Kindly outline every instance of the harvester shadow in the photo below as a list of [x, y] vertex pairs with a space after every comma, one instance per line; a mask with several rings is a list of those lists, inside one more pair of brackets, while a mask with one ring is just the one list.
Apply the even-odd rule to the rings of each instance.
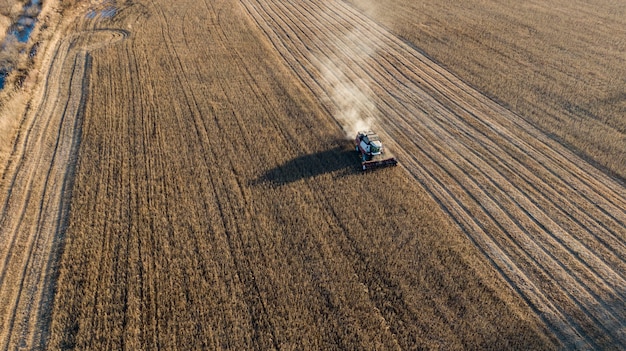
[[277, 186], [289, 184], [304, 179], [311, 178], [325, 174], [338, 172], [337, 176], [344, 176], [360, 172], [360, 164], [359, 159], [356, 153], [353, 149], [343, 146], [339, 146], [332, 149], [312, 154], [305, 155], [298, 157], [267, 171], [261, 176], [252, 182], [256, 185], [263, 184], [271, 184]]

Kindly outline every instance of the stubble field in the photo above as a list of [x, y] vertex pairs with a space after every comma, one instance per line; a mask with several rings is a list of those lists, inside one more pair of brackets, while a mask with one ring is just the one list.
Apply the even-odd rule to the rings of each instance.
[[[481, 94], [347, 3], [339, 1], [180, 1], [99, 1], [78, 6], [41, 57], [46, 79], [25, 117], [2, 182], [0, 297], [0, 339], [2, 349], [29, 348], [80, 349], [486, 349], [620, 348], [626, 345], [624, 329], [626, 198], [624, 187], [518, 116]], [[362, 174], [347, 135], [367, 124], [378, 130], [401, 161], [401, 167]]]
[[621, 180], [623, 185], [626, 174], [626, 95], [624, 89], [626, 78], [626, 4], [609, 0], [579, 1], [560, 0], [508, 1], [417, 1], [391, 0], [379, 3], [366, 0], [349, 0], [358, 8], [425, 52], [432, 58], [485, 94], [503, 104], [546, 132], [551, 137], [563, 143]]

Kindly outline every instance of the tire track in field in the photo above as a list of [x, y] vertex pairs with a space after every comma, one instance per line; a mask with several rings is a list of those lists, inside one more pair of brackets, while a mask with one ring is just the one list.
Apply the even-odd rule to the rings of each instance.
[[0, 309], [0, 348], [5, 349], [43, 347], [46, 341], [52, 297], [55, 289], [56, 262], [61, 249], [72, 186], [76, 155], [80, 142], [83, 109], [87, 96], [90, 57], [88, 52], [121, 39], [127, 35], [125, 31], [97, 30], [77, 34], [61, 40], [52, 52], [41, 101], [36, 109], [28, 111], [6, 172], [6, 191], [0, 212]]
[[626, 235], [626, 192], [622, 186], [534, 128], [525, 121], [482, 95], [389, 33], [342, 2], [291, 2], [243, 0], [248, 11], [289, 65], [334, 113], [341, 104], [331, 92], [342, 77], [364, 91], [379, 108], [378, 131], [385, 136], [407, 171], [425, 187], [491, 261], [504, 277], [541, 316], [568, 348], [626, 348], [626, 271], [624, 239]]

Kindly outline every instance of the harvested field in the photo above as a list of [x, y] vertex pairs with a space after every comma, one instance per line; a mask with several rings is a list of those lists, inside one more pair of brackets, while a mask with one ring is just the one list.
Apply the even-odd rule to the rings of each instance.
[[[490, 100], [343, 1], [191, 1], [137, 0], [98, 2], [76, 9], [76, 18], [62, 26], [46, 53], [45, 88], [33, 96], [0, 187], [0, 302], [0, 342], [2, 349], [29, 348], [74, 349], [485, 349], [625, 348], [626, 196], [625, 188], [508, 110]], [[363, 174], [347, 135], [370, 123], [401, 161], [401, 167]]]
[[393, 147], [409, 173], [422, 184], [554, 331], [568, 348], [626, 348], [625, 279], [626, 191], [622, 186], [537, 130], [525, 121], [476, 91], [343, 2], [312, 3], [308, 2], [246, 1], [247, 7], [287, 62], [332, 111], [342, 108], [333, 92], [341, 85], [355, 86], [372, 100], [379, 110], [378, 125], [394, 143]]
[[[53, 266], [39, 275], [52, 280], [53, 302], [40, 299], [48, 287], [39, 280], [6, 273], [6, 281], [22, 280], [25, 287], [44, 290], [33, 297], [18, 298], [12, 310], [22, 311], [19, 301], [32, 300], [36, 306], [52, 308], [51, 318], [33, 333], [21, 323], [26, 313], [4, 319], [3, 348], [19, 345], [86, 349], [193, 348], [385, 348], [436, 347], [549, 348], [557, 345], [543, 324], [480, 255], [421, 188], [401, 172], [390, 170], [364, 176], [358, 172], [358, 162], [336, 123], [286, 66], [240, 7], [227, 2], [193, 2], [173, 7], [169, 3], [119, 4], [115, 17], [79, 17], [73, 31], [86, 41], [92, 35], [121, 33], [122, 41], [98, 48], [71, 44], [68, 59], [50, 60], [51, 70], [70, 75], [48, 84], [60, 84], [68, 96], [44, 96], [43, 102], [71, 103], [78, 113], [57, 113], [73, 123], [80, 138], [68, 139], [79, 149], [74, 170], [55, 184], [71, 182], [71, 196], [62, 192], [54, 213], [58, 226], [38, 226], [37, 237], [64, 244], [47, 250]], [[19, 243], [8, 248], [11, 263], [30, 256], [17, 249], [25, 239], [12, 231], [1, 234]], [[22, 226], [11, 208], [6, 209], [4, 220]], [[25, 203], [16, 187], [8, 202]], [[63, 144], [65, 140], [42, 130], [39, 134]], [[82, 85], [84, 95], [72, 95], [76, 85]], [[15, 157], [27, 167], [31, 157]], [[66, 41], [60, 41], [58, 53], [63, 53]]]
[[61, 258], [50, 340], [50, 347], [102, 348], [235, 349], [308, 348], [314, 349], [443, 347], [550, 348], [556, 344], [540, 321], [487, 264], [426, 193], [401, 172], [384, 172], [365, 176], [357, 172], [358, 162], [337, 125], [292, 73], [239, 6], [226, 2], [189, 2], [179, 7], [156, 1], [124, 7], [110, 20], [101, 20], [101, 26], [126, 28], [132, 24], [129, 37], [118, 45], [93, 53], [90, 85], [64, 252]]
[[500, 102], [543, 130], [551, 137], [569, 146], [579, 154], [622, 180], [626, 180], [626, 71], [626, 7], [623, 2], [608, 0], [583, 1], [579, 0], [487, 1], [480, 0], [458, 1], [422, 0], [418, 1], [390, 0], [379, 2], [368, 0], [348, 0], [364, 12], [425, 52], [432, 58], [481, 91]]

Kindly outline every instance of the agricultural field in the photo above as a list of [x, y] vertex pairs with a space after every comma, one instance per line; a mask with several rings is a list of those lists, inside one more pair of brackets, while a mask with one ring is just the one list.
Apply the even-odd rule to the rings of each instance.
[[[626, 190], [620, 179], [620, 160], [608, 151], [600, 157], [570, 142], [571, 128], [553, 129], [556, 119], [569, 116], [551, 104], [553, 114], [539, 121], [532, 118], [533, 94], [511, 103], [508, 90], [495, 89], [486, 70], [469, 73], [474, 62], [446, 47], [420, 42], [422, 26], [411, 26], [409, 11], [420, 12], [415, 2], [388, 0], [389, 12], [363, 2], [250, 0], [224, 1], [107, 0], [46, 2], [42, 14], [50, 28], [38, 34], [41, 44], [22, 93], [28, 95], [0, 178], [0, 349], [8, 349], [553, 349], [623, 349], [626, 345]], [[374, 128], [401, 162], [398, 167], [362, 173], [351, 139], [359, 128]], [[440, 21], [466, 10], [443, 2]], [[613, 127], [620, 123], [615, 110], [597, 125]], [[436, 16], [436, 10], [418, 16]]]
[[626, 3], [609, 0], [584, 1], [580, 0], [485, 1], [479, 0], [461, 1], [423, 1], [389, 0], [378, 2], [367, 0], [348, 0], [361, 10], [419, 49], [470, 84], [540, 128], [552, 138], [566, 145], [588, 160], [624, 182], [626, 178], [626, 82]]

